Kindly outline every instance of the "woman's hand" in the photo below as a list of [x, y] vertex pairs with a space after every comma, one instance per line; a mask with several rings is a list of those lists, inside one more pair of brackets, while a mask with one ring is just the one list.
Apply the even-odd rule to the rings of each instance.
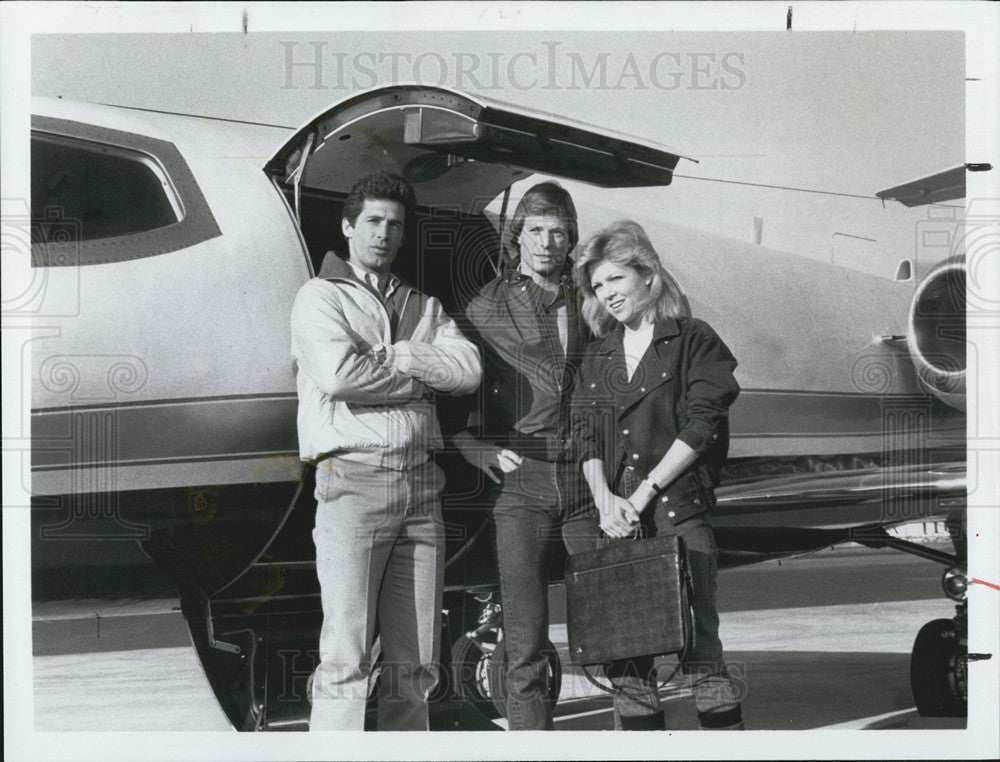
[[522, 463], [522, 457], [515, 452], [477, 439], [467, 432], [463, 431], [453, 437], [453, 442], [465, 460], [471, 465], [481, 470], [493, 481], [498, 484], [501, 482], [500, 474], [509, 473], [517, 469]]
[[610, 492], [595, 501], [600, 515], [600, 527], [610, 538], [622, 538], [631, 535], [635, 530], [638, 519], [638, 513], [627, 499], [617, 496]]
[[581, 463], [581, 468], [599, 512], [600, 518], [600, 527], [609, 537], [616, 538], [626, 537], [632, 534], [638, 521], [638, 511], [624, 498], [617, 496], [610, 491], [603, 472], [603, 461], [597, 458], [591, 458]]

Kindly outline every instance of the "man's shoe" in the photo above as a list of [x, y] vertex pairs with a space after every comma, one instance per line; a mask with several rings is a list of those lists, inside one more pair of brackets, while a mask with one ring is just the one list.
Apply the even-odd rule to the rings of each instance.
[[698, 712], [699, 726], [701, 730], [744, 730], [745, 726], [742, 717], [740, 704], [736, 705], [702, 712]]
[[616, 729], [625, 730], [664, 730], [664, 711], [659, 711], [652, 714], [645, 715], [623, 716], [616, 718]]

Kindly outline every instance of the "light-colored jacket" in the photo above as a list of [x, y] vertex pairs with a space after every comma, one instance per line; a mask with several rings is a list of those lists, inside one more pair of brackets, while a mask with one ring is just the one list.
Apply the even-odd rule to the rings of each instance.
[[[406, 284], [400, 284], [403, 301], [394, 342], [391, 333], [388, 312], [377, 296], [354, 276], [346, 262], [332, 278], [314, 278], [303, 285], [295, 300], [291, 317], [291, 353], [296, 362], [299, 449], [302, 460], [314, 461], [328, 454], [391, 469], [412, 468], [428, 460], [429, 452], [443, 445], [431, 391], [466, 395], [479, 387], [482, 371], [478, 349], [462, 335], [439, 301]], [[381, 362], [372, 347], [384, 345], [385, 357]]]

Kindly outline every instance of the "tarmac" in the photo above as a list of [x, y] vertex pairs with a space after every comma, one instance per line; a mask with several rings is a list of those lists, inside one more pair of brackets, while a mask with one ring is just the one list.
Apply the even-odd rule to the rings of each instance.
[[[930, 619], [953, 616], [954, 606], [940, 592], [940, 566], [896, 553], [838, 550], [719, 573], [720, 628], [729, 669], [743, 692], [743, 713], [748, 727], [763, 730], [964, 728], [964, 718], [922, 718], [915, 711], [909, 685], [910, 648], [918, 629]], [[35, 605], [33, 615], [35, 729], [40, 731], [231, 730], [211, 691], [189, 639], [176, 599], [50, 602]], [[554, 720], [557, 731], [612, 729], [610, 697], [590, 684], [568, 658], [561, 587], [553, 587], [550, 637], [563, 659], [563, 682]], [[697, 728], [694, 703], [682, 676], [661, 689], [668, 727], [678, 730]], [[437, 727], [459, 729], [505, 728], [505, 719], [489, 721], [465, 707]]]

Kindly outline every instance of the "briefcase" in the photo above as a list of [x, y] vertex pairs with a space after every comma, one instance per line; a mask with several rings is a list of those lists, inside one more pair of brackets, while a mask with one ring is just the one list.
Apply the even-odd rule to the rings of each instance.
[[567, 623], [570, 659], [576, 665], [595, 665], [614, 660], [682, 652], [692, 631], [684, 548], [679, 537], [671, 535], [631, 541], [614, 542], [599, 549], [570, 556], [566, 567]]

